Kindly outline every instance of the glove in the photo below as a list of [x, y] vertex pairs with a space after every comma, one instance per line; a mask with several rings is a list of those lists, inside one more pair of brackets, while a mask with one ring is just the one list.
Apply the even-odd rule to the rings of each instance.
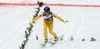
[[64, 20], [65, 25], [66, 23], [67, 21], [68, 23], [68, 20]]
[[34, 25], [33, 24], [32, 20], [31, 22], [29, 22], [30, 25]]

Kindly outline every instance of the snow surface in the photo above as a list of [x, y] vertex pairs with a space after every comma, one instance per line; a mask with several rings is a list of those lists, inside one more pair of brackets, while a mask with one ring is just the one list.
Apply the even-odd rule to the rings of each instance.
[[76, 4], [80, 5], [78, 4], [85, 5], [100, 5], [100, 0], [38, 0], [40, 1], [48, 3], [54, 3], [52, 4], [58, 3], [60, 3], [63, 4], [61, 3], [66, 4]]
[[24, 1], [22, 0], [0, 0], [0, 2], [7, 3], [16, 3]]
[[[34, 26], [32, 34], [30, 36], [28, 43], [26, 45], [25, 49], [100, 49], [100, 37], [99, 39], [100, 35], [100, 16], [99, 11], [100, 13], [100, 7], [71, 7], [55, 6], [50, 6], [51, 10], [52, 11], [56, 14], [58, 15], [65, 20], [69, 20], [70, 21], [66, 24], [65, 24], [62, 22], [54, 18], [54, 32], [56, 32], [58, 36], [62, 35], [63, 33], [64, 37], [64, 40], [59, 42], [56, 44], [52, 46], [49, 44], [47, 44], [44, 48], [39, 45], [41, 42], [42, 44], [44, 40], [43, 35], [43, 18], [41, 18], [38, 20], [37, 20], [35, 24], [33, 24]], [[25, 34], [25, 32], [24, 34], [26, 27], [27, 27], [30, 25], [28, 24], [31, 20], [33, 16], [34, 14], [35, 16], [35, 13], [36, 9], [34, 9], [38, 6], [0, 6], [0, 49], [19, 49], [19, 47], [23, 41], [25, 37], [24, 38]], [[92, 42], [90, 41], [93, 36], [96, 40], [97, 41], [92, 41]], [[74, 40], [72, 41], [68, 40], [73, 36]], [[45, 7], [42, 7], [40, 12], [39, 15], [42, 12], [44, 11], [42, 9]], [[36, 40], [36, 34], [39, 38], [39, 40]], [[48, 33], [49, 38], [53, 37]], [[85, 41], [81, 41], [84, 37]]]

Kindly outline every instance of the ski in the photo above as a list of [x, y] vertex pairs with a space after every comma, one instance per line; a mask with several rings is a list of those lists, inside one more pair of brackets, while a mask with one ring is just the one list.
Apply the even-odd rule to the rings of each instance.
[[53, 45], [57, 43], [59, 41], [51, 41], [53, 42], [48, 42], [51, 43]]
[[62, 35], [60, 36], [59, 36], [57, 41], [54, 41], [53, 38], [49, 38], [48, 40], [50, 40], [46, 43], [39, 44], [42, 45], [43, 48], [45, 46], [49, 43], [52, 45], [56, 44], [58, 41], [62, 41], [63, 39], [63, 35]]
[[42, 45], [43, 47], [46, 46], [47, 43], [41, 43], [43, 44], [39, 44]]
[[58, 41], [62, 41], [63, 39], [63, 35], [59, 36], [57, 41], [53, 41], [55, 40], [51, 41], [53, 39], [51, 38], [49, 42], [50, 43], [53, 45], [57, 43]]

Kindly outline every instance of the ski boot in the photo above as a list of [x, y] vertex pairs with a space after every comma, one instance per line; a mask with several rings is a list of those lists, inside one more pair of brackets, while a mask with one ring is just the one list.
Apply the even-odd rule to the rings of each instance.
[[39, 45], [45, 46], [47, 44], [48, 40], [49, 39], [45, 39], [43, 44], [41, 44]]
[[56, 37], [54, 41], [58, 41], [58, 37]]
[[54, 37], [54, 42], [51, 44], [55, 44], [58, 40], [58, 37], [56, 37], [55, 39]]
[[45, 43], [47, 44], [48, 40], [49, 39], [45, 39], [44, 42]]

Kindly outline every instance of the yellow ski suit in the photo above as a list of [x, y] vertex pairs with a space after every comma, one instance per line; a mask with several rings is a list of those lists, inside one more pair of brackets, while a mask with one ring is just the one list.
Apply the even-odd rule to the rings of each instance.
[[47, 26], [49, 30], [49, 33], [54, 36], [54, 38], [57, 38], [57, 36], [55, 32], [53, 32], [53, 21], [54, 23], [53, 18], [54, 17], [63, 22], [64, 22], [64, 20], [58, 16], [56, 15], [52, 12], [51, 13], [49, 16], [47, 16], [43, 13], [42, 13], [38, 16], [35, 18], [34, 19], [32, 22], [34, 22], [39, 19], [39, 18], [44, 17], [43, 25], [44, 29], [43, 28], [44, 34], [44, 39], [48, 39], [48, 36], [47, 33], [48, 35], [47, 30]]

